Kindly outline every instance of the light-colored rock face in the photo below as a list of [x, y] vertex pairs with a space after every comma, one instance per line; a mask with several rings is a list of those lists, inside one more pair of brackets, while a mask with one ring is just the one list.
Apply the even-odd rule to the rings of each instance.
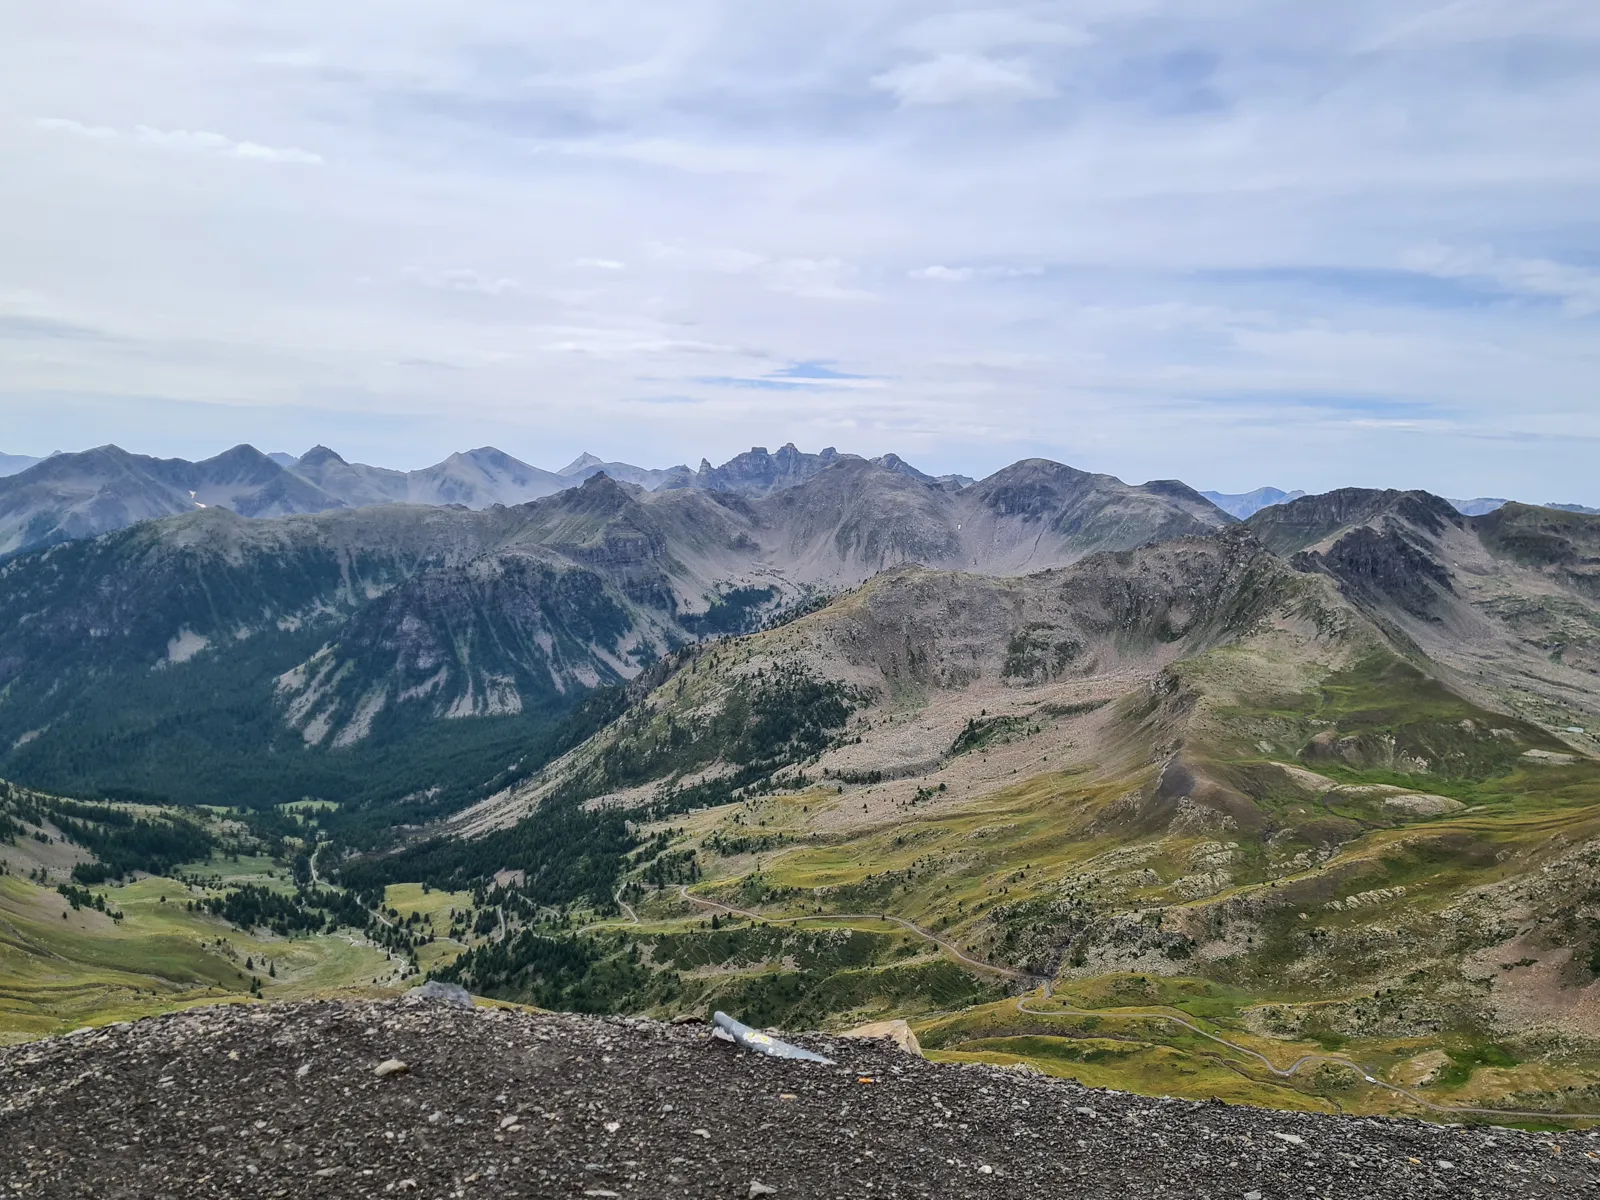
[[905, 1020], [894, 1019], [863, 1024], [843, 1032], [839, 1036], [850, 1039], [887, 1040], [906, 1053], [918, 1057], [922, 1057], [922, 1048], [915, 1034]]
[[1558, 752], [1553, 752], [1540, 749], [1533, 749], [1524, 752], [1522, 756], [1524, 760], [1537, 765], [1568, 765], [1578, 761], [1577, 756]]
[[1435, 1049], [1425, 1052], [1398, 1064], [1388, 1072], [1390, 1078], [1403, 1085], [1413, 1087], [1423, 1087], [1434, 1082], [1442, 1071], [1450, 1065], [1451, 1060], [1444, 1051]]
[[1383, 802], [1386, 808], [1410, 815], [1428, 817], [1459, 811], [1465, 807], [1462, 803], [1451, 798], [1425, 793], [1409, 793], [1385, 798]]

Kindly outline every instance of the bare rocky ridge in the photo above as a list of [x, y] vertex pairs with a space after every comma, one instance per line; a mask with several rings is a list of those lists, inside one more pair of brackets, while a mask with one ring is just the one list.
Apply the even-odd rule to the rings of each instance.
[[1593, 1134], [1549, 1134], [1283, 1112], [1099, 1091], [1010, 1069], [932, 1064], [880, 1042], [841, 1041], [811, 1034], [795, 1039], [837, 1061], [832, 1067], [759, 1057], [710, 1038], [706, 1027], [401, 1002], [202, 1008], [0, 1051], [0, 1197], [492, 1196], [497, 1197], [1014, 1197], [1037, 1196], [1213, 1198], [1576, 1196], [1600, 1187], [1600, 1143]]
[[1298, 569], [1332, 576], [1344, 594], [1399, 645], [1411, 648], [1444, 670], [1452, 686], [1492, 708], [1505, 708], [1559, 730], [1572, 726], [1578, 745], [1591, 752], [1600, 747], [1600, 688], [1600, 521], [1591, 515], [1510, 503], [1477, 517], [1461, 516], [1447, 501], [1423, 493], [1346, 489], [1273, 506], [1246, 523], [1272, 550], [1291, 557]]

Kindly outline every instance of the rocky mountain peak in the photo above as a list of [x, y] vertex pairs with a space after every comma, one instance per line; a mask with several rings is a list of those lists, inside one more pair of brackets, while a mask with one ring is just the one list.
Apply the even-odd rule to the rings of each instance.
[[605, 460], [589, 452], [585, 451], [570, 463], [556, 473], [563, 476], [574, 475], [590, 467], [601, 465]]
[[330, 448], [319, 443], [306, 452], [298, 461], [297, 466], [303, 469], [311, 469], [329, 464], [348, 465], [342, 457]]
[[1449, 501], [1426, 492], [1414, 490], [1345, 488], [1281, 503], [1258, 511], [1247, 522], [1268, 547], [1279, 554], [1292, 554], [1315, 545], [1348, 528], [1368, 523], [1389, 514], [1436, 535], [1449, 525], [1458, 525], [1464, 520]]

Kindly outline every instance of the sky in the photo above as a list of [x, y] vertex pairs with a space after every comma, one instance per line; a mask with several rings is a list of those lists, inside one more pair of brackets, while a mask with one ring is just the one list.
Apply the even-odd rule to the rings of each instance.
[[584, 0], [341, 0], [53, 0], [0, 7], [0, 452], [36, 455], [112, 442], [143, 453], [203, 457], [239, 442], [295, 453], [324, 442], [351, 459], [411, 469], [485, 443], [551, 469], [586, 451], [652, 466], [722, 460], [753, 445], [899, 454], [927, 470], [981, 475], [1034, 454], [1135, 480], [1176, 477], [1209, 489], [1421, 486], [1443, 494], [1600, 503], [1600, 3], [1581, 0], [1091, 0], [997, 7], [894, 0]]

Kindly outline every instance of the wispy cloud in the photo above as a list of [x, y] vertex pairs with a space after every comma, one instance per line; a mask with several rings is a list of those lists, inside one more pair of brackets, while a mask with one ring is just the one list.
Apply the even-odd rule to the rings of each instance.
[[114, 128], [98, 125], [93, 125], [66, 118], [40, 118], [35, 121], [36, 128], [93, 140], [107, 140], [116, 138], [119, 134]]
[[927, 17], [914, 23], [899, 36], [900, 43], [930, 53], [956, 53], [1054, 45], [1078, 46], [1087, 44], [1095, 40], [1086, 30], [1077, 25], [1041, 18], [1032, 14], [1008, 8], [972, 8]]
[[1463, 249], [1434, 244], [1412, 251], [1405, 256], [1405, 264], [1412, 269], [1442, 278], [1485, 281], [1513, 294], [1555, 301], [1568, 316], [1587, 317], [1600, 313], [1600, 271], [1546, 259], [1501, 255], [1487, 248]]
[[822, 362], [799, 362], [758, 375], [701, 376], [695, 382], [709, 386], [782, 392], [802, 391], [813, 392], [874, 390], [884, 387], [884, 380], [866, 375], [839, 371]]
[[962, 283], [977, 279], [1013, 279], [1038, 277], [1044, 275], [1044, 267], [1036, 265], [1018, 266], [1001, 265], [952, 267], [940, 264], [911, 269], [907, 274], [910, 279], [944, 283]]
[[219, 133], [178, 129], [163, 130], [139, 124], [134, 131], [136, 139], [142, 144], [169, 151], [222, 156], [261, 162], [309, 165], [320, 165], [323, 161], [321, 156], [296, 147], [275, 147], [251, 141], [238, 141]]
[[924, 61], [898, 66], [874, 76], [871, 81], [874, 86], [893, 95], [901, 105], [945, 105], [972, 102], [1011, 102], [1049, 97], [1056, 94], [1051, 86], [1037, 78], [1029, 65], [1020, 59], [1002, 60], [979, 55], [948, 53]]
[[174, 152], [219, 156], [268, 163], [319, 165], [324, 161], [321, 156], [296, 147], [275, 147], [251, 141], [239, 141], [215, 132], [177, 129], [165, 130], [138, 124], [127, 134], [113, 127], [84, 123], [73, 119], [48, 117], [34, 121], [37, 128], [90, 140], [107, 142], [125, 139], [136, 145]]
[[438, 271], [432, 271], [411, 267], [401, 272], [401, 278], [407, 282], [429, 288], [490, 296], [504, 296], [524, 294], [528, 291], [518, 280], [507, 277], [486, 276], [468, 268], [455, 268]]

